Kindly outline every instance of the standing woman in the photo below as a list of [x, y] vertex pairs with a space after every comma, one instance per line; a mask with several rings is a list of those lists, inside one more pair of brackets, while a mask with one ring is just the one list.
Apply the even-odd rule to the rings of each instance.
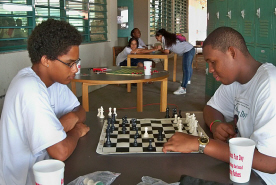
[[195, 49], [194, 49], [193, 45], [188, 42], [185, 41], [181, 42], [177, 39], [176, 34], [175, 34], [168, 32], [164, 29], [161, 29], [156, 32], [155, 36], [157, 40], [157, 41], [162, 42], [162, 47], [161, 51], [168, 54], [171, 52], [170, 51], [175, 53], [179, 55], [183, 55], [182, 62], [183, 76], [181, 85], [175, 92], [174, 90], [174, 94], [178, 95], [182, 94], [186, 94], [186, 87], [191, 78], [193, 70], [192, 68], [192, 64], [195, 53]]

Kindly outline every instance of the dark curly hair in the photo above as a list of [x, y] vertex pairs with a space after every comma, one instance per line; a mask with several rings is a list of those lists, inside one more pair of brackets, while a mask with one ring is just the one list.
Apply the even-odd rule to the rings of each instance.
[[176, 44], [176, 39], [177, 41], [176, 34], [172, 33], [169, 32], [164, 29], [161, 29], [157, 31], [156, 32], [155, 36], [160, 36], [160, 35], [164, 36], [165, 40], [165, 45], [168, 47], [170, 47], [174, 44]]
[[139, 43], [138, 39], [137, 39], [133, 37], [131, 38], [130, 38], [128, 43], [128, 47], [131, 47], [131, 43], [134, 39], [137, 43], [137, 49], [139, 45]]
[[47, 19], [49, 20], [43, 22], [37, 26], [35, 28], [30, 36], [28, 40], [28, 47], [27, 47], [31, 61], [34, 64], [40, 62], [42, 56], [46, 56], [50, 60], [55, 60], [60, 56], [66, 54], [70, 50], [71, 46], [78, 46], [82, 43], [82, 38], [80, 32], [74, 27], [65, 21], [61, 21], [52, 19]]
[[203, 48], [208, 45], [209, 45], [213, 48], [225, 53], [228, 49], [231, 46], [235, 47], [241, 51], [245, 56], [248, 56], [249, 54], [245, 41], [243, 37], [239, 32], [234, 29], [230, 27], [219, 27], [209, 34], [203, 44]]

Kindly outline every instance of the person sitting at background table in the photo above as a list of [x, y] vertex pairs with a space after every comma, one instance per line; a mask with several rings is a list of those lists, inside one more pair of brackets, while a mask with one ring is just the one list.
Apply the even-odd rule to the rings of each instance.
[[82, 40], [81, 35], [76, 28], [66, 22], [49, 19], [35, 27], [28, 40], [28, 52], [33, 66], [20, 70], [11, 82], [7, 91], [1, 117], [0, 126], [0, 185], [25, 185], [35, 184], [32, 168], [35, 163], [45, 159], [52, 158], [64, 161], [71, 155], [75, 148], [80, 137], [84, 136], [89, 131], [89, 127], [83, 124], [86, 119], [86, 113], [76, 97], [67, 86], [75, 76], [75, 74], [78, 70], [76, 65], [79, 61], [79, 46]]
[[[230, 138], [238, 136], [253, 139], [256, 144], [252, 166], [257, 174], [268, 184], [275, 184], [276, 180], [276, 149], [275, 145], [276, 135], [276, 100], [275, 96], [276, 92], [276, 67], [268, 63], [263, 64], [255, 60], [250, 54], [246, 46], [245, 40], [239, 32], [229, 27], [220, 27], [213, 31], [204, 42], [203, 47], [203, 56], [209, 66], [209, 72], [213, 74], [214, 78], [222, 83], [213, 96], [207, 103], [203, 112], [205, 122], [209, 126], [214, 138], [206, 142], [203, 147], [199, 147], [198, 137], [188, 135], [181, 133], [177, 133], [170, 138], [168, 142], [164, 145], [163, 152], [174, 151], [188, 153], [201, 150], [207, 155], [229, 163], [229, 145], [226, 141]], [[229, 124], [232, 120], [235, 124]]]
[[[117, 58], [116, 59], [116, 65], [119, 66], [127, 66], [127, 58], [128, 54], [140, 54], [149, 53], [159, 50], [157, 49], [144, 49], [136, 47], [140, 44], [136, 38], [131, 38], [129, 41], [128, 46], [124, 48], [124, 50], [118, 54]], [[134, 66], [143, 67], [143, 62], [150, 59], [140, 59], [132, 58], [131, 61], [131, 66]], [[153, 67], [155, 67], [155, 63], [153, 61], [152, 66]]]
[[168, 32], [164, 29], [160, 29], [155, 33], [156, 40], [162, 43], [162, 47], [161, 52], [169, 54], [170, 52], [171, 51], [179, 55], [182, 55], [182, 65], [183, 75], [181, 85], [174, 93], [176, 95], [186, 94], [187, 83], [188, 84], [190, 84], [192, 73], [193, 72], [192, 65], [193, 59], [195, 54], [195, 50], [193, 46], [193, 45], [188, 42], [184, 41], [182, 42], [177, 39], [176, 34], [175, 34]]
[[136, 38], [137, 39], [139, 44], [138, 48], [143, 48], [147, 49], [146, 46], [146, 45], [141, 38], [141, 33], [139, 29], [138, 28], [134, 28], [131, 32], [131, 36], [132, 38]]

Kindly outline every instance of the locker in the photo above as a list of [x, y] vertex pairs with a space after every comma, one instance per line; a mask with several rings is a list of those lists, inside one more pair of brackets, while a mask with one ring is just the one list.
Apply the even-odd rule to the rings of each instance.
[[260, 62], [263, 63], [272, 63], [273, 61], [273, 48], [268, 46], [264, 47], [265, 46], [256, 46], [255, 52], [256, 56], [255, 59]]

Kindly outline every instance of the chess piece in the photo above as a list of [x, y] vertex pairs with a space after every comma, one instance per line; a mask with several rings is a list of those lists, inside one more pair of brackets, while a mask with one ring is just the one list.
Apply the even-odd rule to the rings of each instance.
[[153, 149], [152, 144], [152, 140], [150, 138], [149, 143], [148, 150], [152, 151], [151, 150]]
[[107, 134], [106, 138], [107, 137], [105, 144], [107, 147], [110, 147], [112, 143], [111, 144], [110, 136], [110, 132], [108, 130], [106, 134]]
[[136, 119], [134, 117], [132, 120], [132, 128], [130, 129], [135, 130], [136, 130]]
[[145, 132], [143, 136], [144, 138], [148, 138], [149, 136], [148, 131], [148, 127], [145, 127]]
[[182, 123], [179, 123], [178, 126], [178, 132], [182, 132], [183, 131], [182, 128]]
[[158, 132], [158, 136], [157, 140], [159, 141], [163, 141], [163, 135], [162, 134], [163, 130], [161, 129], [159, 129]]
[[190, 116], [190, 113], [186, 113], [186, 117], [185, 121], [187, 124], [188, 120], [189, 116]]
[[117, 116], [116, 108], [113, 108], [113, 112], [115, 115], [116, 118]]
[[136, 132], [135, 136], [139, 137], [138, 128], [136, 128]]
[[182, 118], [181, 111], [180, 109], [179, 112], [178, 117]]
[[137, 137], [138, 136], [134, 135], [134, 143], [133, 144], [135, 147], [138, 146], [137, 141]]
[[111, 117], [112, 115], [112, 109], [113, 108], [109, 107], [109, 111], [108, 116]]
[[101, 105], [100, 112], [100, 116], [98, 117], [103, 118], [105, 117], [103, 113], [104, 113], [103, 107]]
[[173, 122], [173, 123], [177, 123], [178, 117], [177, 113], [176, 115], [175, 113], [174, 118], [175, 118]]
[[166, 111], [165, 119], [166, 118], [170, 118], [169, 113], [169, 108], [167, 106]]
[[176, 108], [173, 108], [172, 118], [176, 117], [173, 115], [177, 114], [177, 112]]
[[102, 109], [98, 108], [98, 112], [97, 117], [100, 117], [100, 110]]

